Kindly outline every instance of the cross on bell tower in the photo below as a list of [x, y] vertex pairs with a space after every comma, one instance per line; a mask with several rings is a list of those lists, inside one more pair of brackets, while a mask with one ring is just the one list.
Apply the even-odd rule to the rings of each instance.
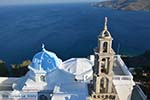
[[91, 97], [92, 99], [90, 100], [117, 100], [116, 98], [116, 94], [113, 88], [115, 87], [113, 87], [112, 78], [112, 72], [114, 60], [114, 54], [115, 54], [112, 48], [112, 42], [113, 38], [111, 37], [110, 33], [107, 28], [107, 17], [105, 17], [105, 22], [103, 31], [101, 33], [98, 38], [98, 46], [95, 50], [95, 64], [93, 70], [94, 68], [93, 81], [93, 89]]

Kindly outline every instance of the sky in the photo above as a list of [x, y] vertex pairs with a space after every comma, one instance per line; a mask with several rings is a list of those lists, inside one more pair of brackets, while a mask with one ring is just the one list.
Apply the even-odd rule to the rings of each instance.
[[28, 4], [36, 4], [49, 3], [60, 3], [73, 2], [90, 2], [101, 1], [103, 0], [0, 0], [0, 5], [19, 5], [23, 4], [21, 5]]

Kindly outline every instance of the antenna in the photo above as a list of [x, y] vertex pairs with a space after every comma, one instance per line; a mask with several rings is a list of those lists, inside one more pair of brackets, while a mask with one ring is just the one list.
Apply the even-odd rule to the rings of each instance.
[[118, 43], [117, 52], [118, 55], [120, 51], [120, 43]]

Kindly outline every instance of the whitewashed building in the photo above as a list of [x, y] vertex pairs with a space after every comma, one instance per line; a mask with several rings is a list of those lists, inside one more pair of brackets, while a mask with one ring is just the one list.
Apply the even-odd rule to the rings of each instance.
[[[105, 20], [105, 25], [104, 29], [100, 35], [107, 37], [99, 40], [101, 41], [97, 44], [100, 45], [102, 40], [104, 43], [106, 39], [110, 45], [103, 49], [108, 49], [109, 53], [105, 52], [98, 53], [100, 57], [91, 55], [91, 59], [83, 58], [72, 58], [63, 62], [62, 60], [57, 57], [55, 53], [48, 51], [42, 45], [42, 51], [36, 54], [33, 58], [32, 63], [28, 66], [29, 70], [25, 76], [18, 78], [0, 77], [0, 100], [137, 100], [136, 96], [140, 100], [146, 100], [146, 97], [140, 88], [136, 86], [136, 89], [132, 74], [129, 71], [127, 67], [121, 58], [120, 55], [116, 55], [111, 46], [112, 38], [107, 28], [107, 20]], [[112, 59], [110, 60], [105, 59], [101, 61], [97, 59], [102, 58]], [[88, 84], [93, 87], [88, 88]], [[100, 49], [103, 46], [99, 46]], [[98, 64], [101, 63], [101, 65]]]
[[[32, 63], [28, 66], [29, 70], [26, 74], [25, 76], [18, 78], [0, 78], [0, 87], [1, 89], [0, 94], [0, 98], [3, 98], [3, 100], [50, 100], [85, 100], [88, 95], [87, 84], [88, 83], [84, 83], [82, 79], [79, 79], [81, 81], [79, 81], [74, 78], [76, 77], [75, 72], [78, 77], [78, 72], [77, 74], [76, 71], [70, 73], [62, 69], [68, 66], [62, 66], [69, 63], [66, 62], [64, 64], [55, 54], [46, 50], [45, 51], [44, 45], [42, 51], [36, 54], [33, 58]], [[84, 59], [88, 65], [84, 67], [86, 68], [90, 66], [90, 68], [93, 66], [87, 63], [90, 62], [88, 59]], [[75, 65], [76, 61], [72, 61], [71, 63], [75, 64], [73, 65], [72, 65], [80, 71], [77, 66], [79, 65]], [[83, 69], [84, 72], [87, 70]], [[82, 75], [82, 72], [79, 72], [79, 74], [81, 73]], [[84, 64], [85, 63], [81, 62], [82, 63]], [[80, 78], [80, 74], [79, 77]]]

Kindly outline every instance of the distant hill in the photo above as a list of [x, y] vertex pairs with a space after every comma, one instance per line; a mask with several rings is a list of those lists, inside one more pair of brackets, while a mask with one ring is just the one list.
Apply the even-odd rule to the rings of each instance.
[[150, 11], [150, 0], [108, 0], [110, 1], [105, 1], [93, 4], [94, 6], [101, 7], [109, 7], [114, 9], [123, 10], [131, 10], [136, 11], [141, 10], [146, 11]]
[[150, 71], [150, 50], [145, 51], [143, 54], [137, 56], [129, 57], [122, 57], [128, 67], [136, 67], [134, 68], [139, 67], [148, 67]]
[[8, 76], [8, 69], [6, 67], [6, 63], [2, 60], [0, 60], [0, 77], [3, 76], [3, 77], [6, 76], [4, 77]]

